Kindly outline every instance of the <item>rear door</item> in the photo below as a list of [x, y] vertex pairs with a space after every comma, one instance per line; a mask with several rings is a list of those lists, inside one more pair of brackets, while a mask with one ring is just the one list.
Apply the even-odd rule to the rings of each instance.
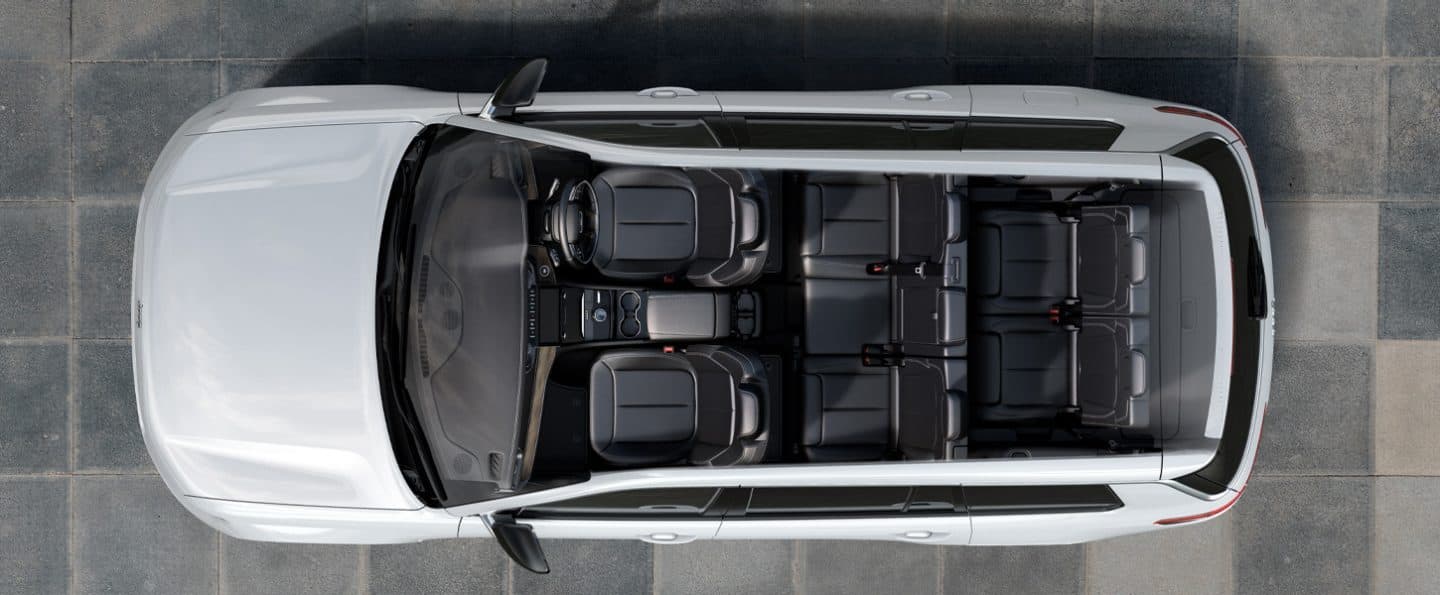
[[874, 487], [831, 486], [827, 487], [762, 487], [753, 489], [746, 507], [733, 507], [726, 515], [716, 539], [830, 539], [891, 541], [921, 543], [968, 544], [970, 539], [971, 526], [960, 488], [952, 486], [878, 486]]
[[657, 488], [604, 493], [521, 508], [516, 515], [518, 521], [532, 526], [537, 536], [543, 539], [556, 538], [604, 539], [638, 539], [653, 543], [682, 543], [714, 537], [719, 527], [722, 513], [719, 503], [720, 488]]

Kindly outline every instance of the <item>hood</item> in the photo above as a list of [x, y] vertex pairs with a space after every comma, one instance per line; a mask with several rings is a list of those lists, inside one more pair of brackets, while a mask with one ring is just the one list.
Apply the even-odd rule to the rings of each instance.
[[163, 153], [145, 189], [137, 235], [134, 294], [136, 384], [142, 428], [150, 455], [172, 490], [182, 495], [251, 502], [359, 508], [412, 509], [421, 507], [401, 477], [388, 437], [379, 388], [375, 339], [375, 293], [379, 244], [386, 203], [399, 159], [422, 125], [407, 122], [278, 128], [176, 136]]

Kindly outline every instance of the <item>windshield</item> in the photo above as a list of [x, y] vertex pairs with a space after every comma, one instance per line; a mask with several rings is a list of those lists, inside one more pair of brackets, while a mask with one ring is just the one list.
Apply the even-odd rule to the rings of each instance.
[[397, 178], [382, 251], [379, 305], [382, 381], [392, 436], [403, 471], [415, 492], [431, 505], [477, 501], [523, 484], [525, 430], [530, 420], [534, 349], [527, 327], [527, 287], [534, 285], [526, 264], [524, 172], [514, 142], [480, 132], [437, 126], [421, 135]]

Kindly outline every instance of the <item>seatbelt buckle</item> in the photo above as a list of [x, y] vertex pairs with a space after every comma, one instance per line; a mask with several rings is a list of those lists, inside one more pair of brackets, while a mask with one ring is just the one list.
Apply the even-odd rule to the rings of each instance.
[[873, 367], [901, 367], [905, 366], [904, 357], [901, 345], [896, 343], [887, 343], [883, 344], [863, 344], [861, 353], [862, 365]]
[[866, 273], [870, 275], [887, 275], [890, 271], [891, 263], [887, 262], [876, 262], [867, 264], [866, 269]]
[[1081, 326], [1082, 318], [1081, 304], [1079, 300], [1074, 298], [1069, 298], [1051, 306], [1049, 310], [1049, 318], [1052, 323], [1066, 328], [1077, 329]]

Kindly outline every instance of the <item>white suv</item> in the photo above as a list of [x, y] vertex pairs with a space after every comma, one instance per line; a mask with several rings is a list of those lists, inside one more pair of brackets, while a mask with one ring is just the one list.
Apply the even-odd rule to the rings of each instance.
[[1086, 89], [1026, 86], [942, 86], [871, 92], [702, 92], [667, 86], [637, 92], [536, 93], [546, 64], [534, 60], [487, 96], [379, 86], [269, 88], [230, 94], [194, 115], [168, 143], [145, 188], [136, 243], [133, 312], [137, 398], [147, 446], [161, 475], [187, 509], [228, 535], [270, 541], [373, 543], [493, 536], [526, 569], [547, 569], [537, 537], [640, 539], [660, 544], [710, 539], [863, 539], [973, 545], [1074, 543], [1207, 519], [1232, 506], [1250, 474], [1269, 390], [1274, 330], [1269, 241], [1244, 140], [1226, 120], [1199, 109]]

